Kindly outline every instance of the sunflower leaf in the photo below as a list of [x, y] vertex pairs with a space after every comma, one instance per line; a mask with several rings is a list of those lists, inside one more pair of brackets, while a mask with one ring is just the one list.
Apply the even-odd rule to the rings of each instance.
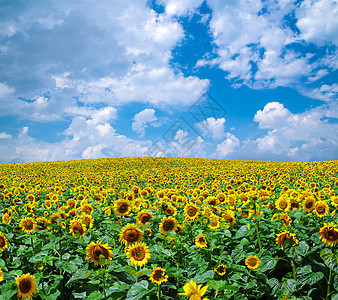
[[268, 255], [261, 258], [261, 262], [259, 267], [262, 273], [268, 270], [273, 269], [276, 265], [278, 261], [278, 257], [276, 257], [274, 258]]
[[331, 249], [323, 249], [320, 251], [320, 255], [324, 262], [326, 266], [336, 273], [338, 273], [338, 256], [334, 253], [333, 253]]

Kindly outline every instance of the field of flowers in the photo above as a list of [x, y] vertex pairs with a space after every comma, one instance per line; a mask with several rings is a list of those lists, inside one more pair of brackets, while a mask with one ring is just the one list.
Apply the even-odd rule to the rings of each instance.
[[0, 299], [127, 299], [132, 300], [147, 299], [236, 299], [338, 299], [338, 214], [338, 161], [312, 162], [305, 163], [165, 158], [114, 158], [107, 159], [0, 165]]

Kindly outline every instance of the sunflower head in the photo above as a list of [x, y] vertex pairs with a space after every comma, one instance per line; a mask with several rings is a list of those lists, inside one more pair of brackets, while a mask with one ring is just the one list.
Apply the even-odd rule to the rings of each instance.
[[216, 273], [221, 276], [222, 276], [226, 274], [227, 266], [223, 264], [218, 265], [214, 270], [215, 272]]
[[41, 217], [37, 218], [36, 226], [36, 230], [38, 231], [43, 230], [49, 230], [49, 228], [46, 224], [48, 223], [48, 220], [44, 217]]
[[29, 299], [36, 293], [37, 293], [38, 286], [36, 283], [36, 279], [34, 275], [30, 275], [29, 273], [16, 277], [17, 291], [17, 296], [20, 298], [24, 299], [28, 298]]
[[193, 203], [189, 203], [185, 205], [184, 210], [185, 215], [187, 219], [193, 220], [197, 219], [200, 211], [200, 208], [194, 204]]
[[254, 270], [258, 268], [261, 262], [261, 261], [258, 257], [254, 255], [250, 255], [245, 261], [246, 266], [250, 269]]
[[159, 228], [160, 232], [164, 235], [167, 235], [169, 231], [176, 231], [177, 229], [177, 220], [174, 218], [170, 216], [171, 217], [164, 217], [161, 222], [159, 226]]
[[204, 235], [203, 234], [199, 234], [195, 239], [195, 243], [198, 248], [206, 248], [207, 246], [207, 241]]
[[129, 201], [121, 199], [122, 200], [117, 200], [114, 204], [114, 208], [116, 215], [121, 216], [126, 216], [130, 214], [131, 209], [131, 205]]
[[316, 202], [315, 198], [311, 197], [306, 197], [303, 201], [302, 203], [302, 207], [305, 212], [311, 212], [314, 208]]
[[3, 251], [9, 247], [8, 239], [5, 236], [5, 235], [0, 232], [0, 251]]
[[137, 223], [141, 225], [144, 225], [149, 222], [152, 217], [153, 217], [152, 213], [146, 210], [143, 210], [139, 212], [137, 218]]
[[281, 249], [283, 250], [285, 245], [286, 240], [290, 240], [291, 241], [293, 246], [295, 246], [299, 244], [299, 240], [297, 239], [296, 234], [292, 233], [291, 233], [288, 231], [285, 230], [278, 234], [277, 233], [276, 242]]
[[291, 209], [291, 205], [290, 201], [286, 198], [284, 197], [280, 197], [275, 203], [275, 205], [276, 209], [281, 210], [285, 212], [289, 211]]
[[320, 232], [320, 239], [321, 241], [329, 246], [333, 246], [337, 244], [338, 242], [338, 228], [332, 223], [328, 224], [324, 223], [324, 226], [320, 229], [319, 234]]
[[141, 267], [145, 265], [147, 263], [151, 256], [149, 249], [145, 243], [135, 243], [127, 247], [126, 252], [126, 257], [130, 259], [130, 263], [137, 266]]
[[88, 231], [86, 226], [83, 222], [82, 219], [78, 218], [70, 221], [70, 233], [75, 237], [83, 236], [87, 234]]
[[134, 224], [129, 223], [123, 228], [119, 234], [120, 239], [124, 244], [128, 245], [132, 244], [136, 242], [141, 242], [143, 239], [143, 234], [145, 233]]
[[22, 219], [20, 223], [20, 226], [25, 233], [31, 233], [35, 230], [36, 226], [36, 223], [33, 218], [27, 217], [23, 219]]
[[160, 285], [162, 283], [167, 281], [168, 279], [168, 275], [165, 274], [165, 269], [164, 269], [160, 267], [155, 267], [149, 277], [152, 282], [157, 284]]
[[87, 255], [86, 255], [88, 260], [89, 258], [92, 263], [93, 261], [95, 265], [98, 265], [102, 267], [104, 265], [102, 261], [105, 259], [106, 260], [111, 260], [113, 256], [113, 254], [110, 247], [106, 244], [102, 244], [97, 241], [96, 243], [92, 242], [86, 247]]
[[[180, 293], [177, 295], [182, 295], [191, 297], [188, 299], [198, 300], [202, 299], [203, 295], [206, 293], [208, 286], [208, 285], [202, 288], [202, 284], [197, 286], [196, 282], [195, 282], [192, 280], [190, 280], [190, 282], [185, 284], [183, 287], [184, 293]], [[203, 298], [203, 300], [205, 300], [208, 298]]]
[[329, 213], [329, 208], [326, 202], [327, 201], [317, 201], [314, 207], [314, 210], [313, 210], [316, 215], [321, 218], [325, 216]]

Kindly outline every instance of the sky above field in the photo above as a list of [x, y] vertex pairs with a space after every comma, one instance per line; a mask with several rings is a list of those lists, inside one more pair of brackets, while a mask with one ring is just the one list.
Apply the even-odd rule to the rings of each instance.
[[4, 1], [0, 5], [0, 163], [130, 156], [173, 156], [240, 159], [303, 161], [338, 159], [337, 47], [338, 43], [338, 3], [332, 0], [304, 1], [276, 0], [161, 0], [147, 1], [139, 0], [75, 1], [69, 0], [47, 1]]

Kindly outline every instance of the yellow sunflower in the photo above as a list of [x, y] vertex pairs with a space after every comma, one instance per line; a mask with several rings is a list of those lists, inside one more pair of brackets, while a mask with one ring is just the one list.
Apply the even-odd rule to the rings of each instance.
[[147, 263], [151, 256], [149, 249], [145, 243], [135, 243], [127, 247], [126, 251], [126, 255], [132, 265], [135, 265], [141, 267], [147, 264]]
[[121, 216], [126, 216], [130, 214], [131, 209], [131, 205], [129, 201], [121, 199], [122, 200], [117, 200], [114, 204], [114, 210], [116, 214], [116, 215]]
[[291, 207], [291, 203], [290, 202], [287, 198], [281, 197], [275, 202], [275, 205], [276, 209], [281, 210], [285, 212], [289, 211]]
[[87, 234], [88, 231], [86, 226], [80, 218], [75, 218], [77, 219], [72, 219], [70, 222], [70, 233], [75, 237], [83, 236]]
[[79, 209], [80, 209], [82, 214], [89, 215], [91, 215], [94, 210], [94, 206], [93, 208], [92, 204], [88, 203], [83, 203], [85, 204], [81, 205]]
[[91, 229], [93, 228], [94, 218], [93, 219], [92, 215], [81, 214], [80, 217], [86, 224], [86, 226], [89, 228], [87, 229]]
[[216, 229], [220, 227], [220, 217], [219, 217], [216, 215], [212, 215], [209, 219], [210, 225], [209, 223], [209, 228], [212, 229]]
[[311, 197], [306, 197], [302, 202], [302, 207], [305, 212], [310, 212], [314, 209], [316, 201], [315, 198]]
[[103, 264], [99, 258], [103, 258], [107, 260], [111, 260], [113, 256], [113, 254], [111, 250], [110, 249], [112, 248], [107, 245], [109, 244], [101, 244], [98, 240], [96, 243], [92, 242], [86, 247], [87, 254], [86, 255], [87, 259], [90, 259], [90, 262], [94, 262], [95, 265], [103, 266]]
[[283, 250], [285, 245], [285, 242], [287, 239], [292, 241], [294, 247], [295, 246], [299, 244], [299, 240], [297, 239], [296, 234], [292, 233], [288, 232], [290, 231], [283, 230], [281, 233], [277, 234], [276, 241], [276, 242], [281, 249]]
[[332, 205], [336, 208], [338, 208], [338, 197], [336, 196], [332, 196], [330, 200]]
[[167, 235], [170, 230], [175, 231], [177, 230], [177, 220], [174, 218], [170, 216], [171, 217], [165, 217], [162, 219], [160, 224], [159, 227], [160, 232], [164, 235]]
[[4, 280], [4, 275], [0, 267], [0, 282]]
[[41, 217], [37, 218], [36, 226], [36, 230], [38, 231], [43, 230], [49, 230], [50, 228], [46, 225], [48, 222], [48, 220], [44, 217]]
[[261, 261], [258, 257], [254, 255], [250, 255], [245, 261], [246, 266], [250, 269], [254, 270], [258, 268], [261, 262]]
[[143, 239], [143, 234], [145, 233], [134, 224], [129, 223], [123, 228], [122, 228], [119, 234], [120, 240], [126, 245], [133, 244], [131, 243], [137, 242], [141, 242]]
[[325, 216], [329, 213], [329, 208], [326, 202], [327, 201], [317, 201], [315, 205], [314, 210], [313, 210], [316, 215], [321, 218]]
[[206, 248], [207, 246], [207, 241], [204, 235], [203, 234], [199, 234], [195, 239], [195, 243], [198, 248]]
[[23, 298], [21, 299], [26, 299], [26, 298], [30, 299], [35, 293], [37, 293], [38, 286], [36, 283], [36, 279], [34, 275], [30, 275], [29, 273], [16, 277], [17, 291], [17, 296]]
[[23, 219], [22, 219], [20, 223], [20, 226], [25, 233], [31, 233], [35, 230], [36, 226], [36, 223], [33, 218], [27, 217]]
[[146, 210], [143, 210], [139, 212], [137, 218], [137, 223], [141, 225], [144, 225], [149, 222], [152, 217], [153, 217], [152, 213]]
[[168, 275], [165, 274], [165, 269], [164, 269], [160, 267], [155, 267], [149, 277], [151, 281], [151, 282], [155, 283], [159, 285], [164, 282], [167, 282], [168, 280]]
[[193, 300], [207, 300], [207, 298], [202, 298], [206, 292], [207, 291], [208, 285], [202, 288], [202, 284], [198, 285], [192, 280], [190, 280], [190, 282], [185, 284], [183, 287], [184, 293], [180, 293], [177, 295], [182, 295], [191, 297], [188, 299]]
[[200, 211], [200, 208], [196, 206], [196, 205], [192, 203], [189, 203], [185, 205], [184, 210], [185, 215], [187, 219], [193, 220], [197, 219]]
[[10, 224], [11, 222], [11, 216], [7, 213], [5, 213], [2, 217], [2, 222], [5, 223]]
[[231, 210], [227, 210], [222, 216], [225, 221], [232, 226], [235, 224], [236, 224], [236, 220], [234, 211]]
[[214, 270], [218, 275], [222, 276], [226, 274], [227, 266], [223, 264], [221, 264], [217, 266]]
[[337, 244], [338, 242], [338, 228], [332, 223], [328, 224], [324, 223], [324, 226], [320, 229], [319, 234], [320, 232], [320, 239], [321, 241], [329, 246], [333, 246]]

